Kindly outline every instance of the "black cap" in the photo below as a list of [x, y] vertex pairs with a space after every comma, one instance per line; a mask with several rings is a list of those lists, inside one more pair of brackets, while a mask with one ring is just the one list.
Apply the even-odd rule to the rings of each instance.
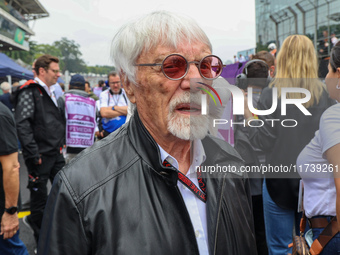
[[76, 87], [81, 89], [85, 89], [85, 80], [83, 76], [78, 74], [71, 76], [70, 84], [71, 86]]

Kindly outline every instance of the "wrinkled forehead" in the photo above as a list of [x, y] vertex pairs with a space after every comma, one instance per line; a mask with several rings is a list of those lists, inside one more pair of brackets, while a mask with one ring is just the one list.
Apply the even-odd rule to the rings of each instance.
[[212, 47], [210, 42], [208, 38], [207, 38], [205, 34], [194, 34], [196, 35], [190, 34], [192, 35], [188, 36], [178, 30], [178, 33], [171, 35], [169, 35], [163, 34], [156, 38], [151, 39], [147, 37], [145, 41], [144, 42], [143, 52], [144, 51], [148, 52], [160, 46], [162, 46], [168, 48], [172, 50], [176, 50], [186, 45], [188, 46], [196, 44], [203, 44], [211, 51], [212, 51]]
[[182, 55], [185, 57], [201, 58], [207, 55], [211, 54], [211, 49], [210, 44], [206, 44], [203, 42], [197, 40], [193, 41], [189, 41], [184, 39], [177, 42], [173, 42], [169, 41], [159, 40], [158, 43], [153, 43], [152, 46], [148, 45], [143, 49], [141, 53], [138, 57], [136, 62], [142, 59], [152, 59], [156, 60], [160, 62], [167, 56], [174, 53]]

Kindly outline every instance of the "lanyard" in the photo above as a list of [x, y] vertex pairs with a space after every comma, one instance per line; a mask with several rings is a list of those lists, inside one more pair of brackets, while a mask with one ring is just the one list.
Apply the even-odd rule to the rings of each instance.
[[109, 90], [108, 95], [108, 100], [107, 104], [109, 107], [109, 102], [111, 101], [111, 97], [112, 97], [114, 104], [114, 106], [117, 106], [119, 102], [120, 96], [122, 95], [121, 91], [118, 95], [119, 95], [116, 101], [114, 96], [118, 94], [111, 93], [111, 91], [109, 88], [108, 92]]
[[[180, 182], [184, 185], [198, 197], [202, 202], [206, 203], [206, 185], [202, 177], [201, 176], [201, 172], [199, 171], [197, 171], [197, 177], [199, 185], [200, 188], [199, 188], [187, 177], [184, 174], [177, 170], [178, 174], [178, 178]], [[167, 167], [171, 167], [172, 165], [166, 160], [163, 161], [163, 166]]]

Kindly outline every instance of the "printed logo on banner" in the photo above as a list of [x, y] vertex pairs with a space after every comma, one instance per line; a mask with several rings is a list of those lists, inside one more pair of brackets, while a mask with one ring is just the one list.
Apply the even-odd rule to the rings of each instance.
[[79, 95], [69, 94], [65, 94], [65, 101], [66, 117], [67, 121], [66, 126], [66, 145], [69, 147], [85, 148], [91, 146], [94, 141], [94, 135], [96, 123], [95, 119], [96, 115], [95, 100], [91, 98], [83, 97]]

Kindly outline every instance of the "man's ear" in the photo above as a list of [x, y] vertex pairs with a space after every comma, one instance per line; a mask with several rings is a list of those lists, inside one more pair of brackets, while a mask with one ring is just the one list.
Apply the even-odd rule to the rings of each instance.
[[46, 70], [42, 67], [40, 67], [39, 70], [39, 75], [44, 75], [46, 72]]
[[275, 66], [272, 66], [269, 68], [270, 72], [270, 76], [273, 77], [274, 75], [275, 70]]
[[125, 73], [121, 72], [120, 74], [121, 82], [122, 80], [122, 85], [131, 103], [136, 103], [134, 91], [134, 87], [135, 85], [128, 80]]
[[337, 74], [339, 80], [340, 77], [340, 67], [337, 68]]

